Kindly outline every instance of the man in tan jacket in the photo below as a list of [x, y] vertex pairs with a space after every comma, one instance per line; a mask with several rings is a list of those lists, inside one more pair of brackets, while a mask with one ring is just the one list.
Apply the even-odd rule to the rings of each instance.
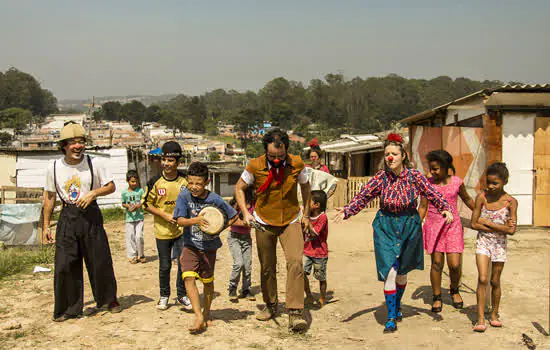
[[[276, 267], [276, 254], [277, 238], [281, 243], [287, 263], [286, 304], [289, 315], [289, 328], [297, 333], [307, 330], [307, 324], [303, 317], [304, 299], [304, 275], [302, 261], [304, 244], [302, 228], [309, 225], [309, 209], [310, 187], [307, 174], [304, 170], [304, 163], [300, 156], [288, 154], [289, 140], [287, 133], [276, 128], [264, 134], [263, 143], [266, 154], [250, 160], [235, 188], [236, 198], [245, 223], [249, 225], [255, 223], [261, 230], [256, 229], [256, 238], [259, 258], [261, 266], [261, 288], [266, 308], [255, 317], [262, 322], [276, 317], [278, 305]], [[250, 214], [247, 209], [245, 199], [245, 190], [252, 185], [256, 191], [256, 201], [254, 214]], [[300, 186], [305, 213], [301, 213], [298, 197], [298, 186]]]

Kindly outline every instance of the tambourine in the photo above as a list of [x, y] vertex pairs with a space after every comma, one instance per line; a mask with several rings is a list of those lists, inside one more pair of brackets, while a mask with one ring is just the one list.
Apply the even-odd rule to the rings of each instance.
[[205, 207], [199, 212], [198, 216], [201, 216], [208, 222], [208, 226], [201, 226], [200, 228], [203, 232], [211, 235], [215, 235], [219, 233], [223, 230], [226, 221], [224, 213], [219, 209], [215, 207]]

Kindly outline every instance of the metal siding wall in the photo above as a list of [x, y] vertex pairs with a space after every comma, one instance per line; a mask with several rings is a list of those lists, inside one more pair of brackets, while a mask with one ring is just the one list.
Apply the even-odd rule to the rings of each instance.
[[534, 126], [536, 115], [524, 113], [512, 113], [508, 112], [503, 115], [502, 132], [503, 137], [502, 150], [502, 161], [506, 163], [508, 169], [510, 174], [509, 182], [505, 188], [508, 193], [515, 197], [518, 201], [518, 225], [533, 225], [533, 191], [534, 137]]
[[[17, 172], [17, 187], [45, 187], [46, 170], [50, 163], [57, 159], [62, 159], [62, 155], [56, 152], [51, 154], [37, 153], [26, 153], [18, 155], [16, 164]], [[102, 159], [102, 163], [110, 170], [113, 176], [116, 187], [116, 192], [108, 196], [99, 198], [97, 203], [102, 207], [108, 207], [121, 206], [121, 193], [127, 186], [126, 180], [125, 176], [128, 168], [127, 152], [125, 148], [123, 149], [110, 149], [91, 152], [92, 153], [100, 153], [111, 156]], [[95, 154], [90, 154], [92, 158]], [[95, 157], [102, 157], [100, 155]]]
[[426, 158], [427, 153], [433, 150], [440, 149], [442, 146], [442, 140], [441, 138], [442, 132], [441, 128], [437, 127], [411, 126], [412, 142], [411, 146], [412, 152], [412, 160], [416, 168], [425, 174], [428, 172], [428, 166]]

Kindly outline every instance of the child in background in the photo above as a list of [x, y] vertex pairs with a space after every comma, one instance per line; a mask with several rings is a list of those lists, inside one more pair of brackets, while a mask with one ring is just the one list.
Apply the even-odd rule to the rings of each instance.
[[[218, 234], [213, 235], [203, 232], [201, 228], [207, 226], [208, 222], [199, 214], [202, 209], [209, 206], [213, 206], [223, 211], [228, 219], [224, 225], [232, 224], [237, 212], [218, 195], [206, 189], [209, 182], [209, 173], [208, 168], [204, 163], [195, 162], [190, 165], [187, 174], [188, 186], [178, 196], [173, 216], [179, 225], [184, 227], [184, 246], [180, 258], [180, 262], [182, 269], [182, 275], [196, 318], [194, 323], [188, 329], [191, 334], [197, 334], [203, 332], [211, 322], [210, 311], [214, 290], [214, 271], [217, 250], [223, 245]], [[203, 293], [203, 310], [201, 310], [201, 304], [195, 279], [200, 279], [204, 286]]]
[[[238, 212], [239, 218], [233, 224], [230, 229], [227, 240], [228, 245], [233, 258], [233, 265], [228, 288], [230, 301], [235, 302], [240, 298], [247, 298], [251, 301], [255, 301], [255, 297], [250, 289], [251, 285], [252, 255], [252, 249], [251, 228], [245, 225], [242, 219], [242, 215], [239, 210], [235, 197], [229, 203]], [[254, 211], [254, 205], [255, 197], [253, 188], [249, 187], [245, 192], [246, 203], [248, 211], [252, 214]], [[239, 281], [242, 271], [242, 284], [240, 293], [237, 297], [237, 289]]]
[[314, 277], [320, 282], [320, 294], [319, 303], [321, 307], [325, 306], [327, 285], [326, 276], [326, 270], [328, 259], [328, 247], [327, 243], [328, 233], [328, 219], [325, 213], [327, 200], [327, 194], [321, 190], [311, 191], [310, 207], [310, 211], [309, 215], [310, 219], [309, 227], [305, 231], [304, 236], [304, 251], [303, 262], [305, 289], [306, 297], [305, 304], [312, 304], [314, 301], [310, 288], [308, 276], [313, 272]]
[[455, 173], [452, 156], [446, 150], [434, 150], [427, 154], [431, 177], [427, 179], [445, 198], [452, 207], [452, 214], [458, 219], [446, 225], [446, 218], [442, 216], [436, 208], [428, 205], [427, 199], [423, 197], [418, 211], [421, 219], [426, 218], [423, 226], [424, 242], [424, 248], [431, 257], [431, 263], [430, 277], [433, 293], [433, 302], [431, 311], [437, 313], [442, 311], [441, 286], [441, 278], [446, 256], [450, 275], [450, 290], [453, 306], [458, 309], [463, 308], [463, 301], [459, 293], [459, 286], [461, 274], [461, 255], [464, 249], [464, 240], [463, 229], [458, 211], [458, 196], [473, 211], [475, 202], [467, 192], [463, 182], [459, 177], [451, 175], [449, 170]]
[[[143, 207], [154, 216], [154, 231], [159, 259], [159, 276], [160, 298], [156, 308], [160, 310], [165, 310], [169, 308], [170, 286], [170, 274], [172, 263], [172, 249], [180, 253], [183, 247], [183, 235], [173, 216], [176, 200], [181, 190], [185, 189], [187, 182], [183, 174], [177, 170], [181, 161], [182, 153], [181, 145], [174, 141], [168, 141], [162, 147], [161, 161], [162, 169], [161, 175], [152, 178], [148, 185], [147, 191], [144, 195]], [[176, 278], [177, 297], [176, 302], [181, 304], [187, 309], [191, 309], [191, 304], [187, 295], [181, 275], [181, 265], [177, 259], [178, 272]]]
[[139, 186], [138, 175], [135, 170], [129, 170], [126, 175], [126, 179], [129, 187], [122, 192], [122, 205], [126, 210], [126, 241], [127, 255], [131, 264], [135, 264], [138, 262], [145, 263], [146, 259], [144, 255], [144, 243], [143, 230], [144, 218], [141, 201], [144, 191]]
[[485, 311], [486, 291], [489, 280], [488, 271], [490, 262], [492, 266], [492, 273], [490, 277], [492, 292], [491, 304], [492, 308], [489, 323], [492, 327], [502, 327], [502, 323], [499, 319], [498, 313], [501, 293], [500, 277], [506, 260], [507, 248], [507, 235], [512, 235], [516, 232], [517, 214], [517, 200], [503, 190], [508, 181], [509, 173], [504, 163], [494, 163], [487, 168], [486, 175], [487, 190], [477, 196], [472, 217], [472, 228], [478, 230], [476, 246], [476, 259], [478, 274], [477, 298], [478, 320], [473, 330], [477, 332], [482, 332], [486, 331], [485, 318]]

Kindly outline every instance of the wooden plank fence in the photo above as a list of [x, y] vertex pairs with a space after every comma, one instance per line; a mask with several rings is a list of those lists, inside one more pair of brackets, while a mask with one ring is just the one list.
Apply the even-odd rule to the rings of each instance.
[[[328, 207], [331, 208], [341, 207], [349, 203], [349, 201], [355, 197], [361, 190], [362, 188], [372, 177], [349, 177], [347, 180], [339, 178], [338, 181], [335, 193], [334, 194], [329, 201]], [[377, 210], [380, 206], [379, 200], [380, 199], [376, 198], [367, 205], [366, 210], [370, 210], [372, 209]]]
[[43, 195], [44, 191], [43, 188], [31, 188], [11, 186], [0, 186], [0, 204], [6, 204], [29, 203], [38, 203], [43, 201]]

